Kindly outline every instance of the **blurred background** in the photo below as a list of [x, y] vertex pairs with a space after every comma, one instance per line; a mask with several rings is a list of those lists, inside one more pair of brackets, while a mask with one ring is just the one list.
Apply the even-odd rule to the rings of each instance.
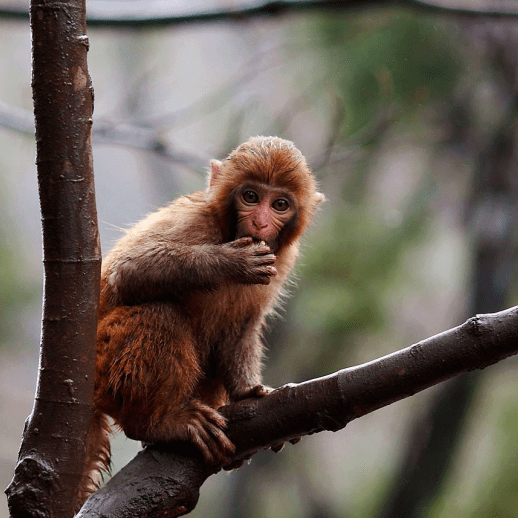
[[[89, 25], [89, 67], [95, 91], [93, 152], [102, 247], [105, 254], [125, 228], [178, 195], [203, 188], [210, 158], [221, 158], [252, 134], [278, 135], [294, 141], [307, 158], [328, 198], [306, 238], [289, 300], [268, 331], [265, 382], [274, 386], [309, 379], [385, 355], [460, 323], [475, 313], [496, 311], [518, 303], [516, 260], [518, 239], [518, 17], [481, 17], [452, 11], [364, 4], [361, 8], [329, 10], [307, 9], [278, 16], [195, 24], [118, 27]], [[445, 383], [355, 421], [338, 433], [325, 432], [309, 437], [279, 453], [262, 452], [239, 471], [212, 476], [203, 487], [194, 517], [307, 518], [518, 517], [518, 359], [512, 358], [487, 369]], [[9, 483], [17, 456], [24, 420], [31, 411], [37, 373], [42, 284], [41, 240], [32, 126], [30, 31], [28, 20], [0, 17], [0, 25], [0, 483], [2, 491]], [[147, 2], [87, 1], [89, 12], [122, 17], [133, 11], [177, 15], [245, 4], [236, 0]], [[116, 470], [138, 451], [138, 444], [119, 436], [114, 446]], [[6, 499], [0, 498], [0, 518], [8, 517]], [[10, 1], [9, 7], [26, 9], [26, 2]]]

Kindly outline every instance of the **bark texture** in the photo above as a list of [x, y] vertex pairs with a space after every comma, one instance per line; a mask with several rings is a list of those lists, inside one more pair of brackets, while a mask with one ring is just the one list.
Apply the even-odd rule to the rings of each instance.
[[91, 131], [93, 104], [93, 93], [86, 62], [87, 46], [84, 0], [52, 1], [33, 0], [31, 6], [31, 22], [33, 49], [33, 93], [36, 129], [38, 179], [43, 231], [44, 277], [43, 315], [38, 383], [33, 410], [26, 422], [18, 461], [13, 479], [6, 491], [11, 517], [67, 517], [73, 515], [75, 493], [81, 474], [85, 451], [86, 436], [90, 425], [93, 392], [97, 311], [101, 259], [95, 202], [91, 147]]

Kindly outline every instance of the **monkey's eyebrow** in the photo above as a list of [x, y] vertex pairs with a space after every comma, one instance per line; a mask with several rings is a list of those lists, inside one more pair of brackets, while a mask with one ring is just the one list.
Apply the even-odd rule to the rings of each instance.
[[262, 186], [261, 182], [248, 181], [247, 183], [243, 184], [240, 190], [241, 192], [246, 190], [249, 189], [254, 189], [256, 190], [261, 188]]

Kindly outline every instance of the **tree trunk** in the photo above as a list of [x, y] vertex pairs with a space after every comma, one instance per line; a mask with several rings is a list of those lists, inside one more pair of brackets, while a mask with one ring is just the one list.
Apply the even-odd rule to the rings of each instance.
[[36, 156], [43, 230], [44, 280], [43, 316], [38, 383], [33, 410], [26, 423], [14, 478], [6, 490], [11, 516], [66, 517], [73, 516], [75, 495], [81, 475], [92, 408], [95, 360], [96, 325], [101, 260], [95, 201], [91, 147], [93, 95], [86, 59], [87, 44], [84, 0], [47, 1], [33, 0], [31, 4], [31, 20], [33, 51], [33, 87], [37, 148]]

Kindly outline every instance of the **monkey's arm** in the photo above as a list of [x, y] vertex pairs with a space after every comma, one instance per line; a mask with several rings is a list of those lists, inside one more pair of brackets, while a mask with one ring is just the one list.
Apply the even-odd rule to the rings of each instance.
[[254, 243], [251, 238], [246, 237], [228, 243], [187, 245], [177, 242], [148, 238], [123, 253], [118, 254], [110, 260], [105, 272], [106, 282], [117, 295], [121, 302], [128, 303], [146, 301], [166, 297], [181, 297], [183, 293], [198, 290], [212, 290], [222, 285], [235, 284], [269, 284], [271, 275], [276, 275], [274, 264], [276, 260], [269, 247], [263, 243]]
[[247, 326], [242, 328], [242, 335], [226, 347], [220, 347], [217, 352], [223, 381], [231, 402], [238, 401], [250, 397], [256, 396], [261, 397], [267, 394], [271, 389], [263, 385], [261, 373], [264, 347], [261, 338], [261, 330], [265, 323], [264, 316], [259, 315], [251, 318]]

